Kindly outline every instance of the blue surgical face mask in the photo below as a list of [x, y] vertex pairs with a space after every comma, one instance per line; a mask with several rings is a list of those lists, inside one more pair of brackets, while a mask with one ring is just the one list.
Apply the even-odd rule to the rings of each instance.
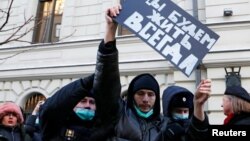
[[179, 121], [180, 120], [184, 120], [188, 119], [189, 115], [188, 113], [182, 114], [176, 113], [172, 113], [172, 115], [173, 119]]
[[75, 108], [75, 112], [77, 116], [83, 120], [92, 120], [93, 119], [95, 115], [95, 111], [93, 110], [81, 108]]
[[137, 113], [140, 117], [146, 118], [150, 117], [153, 113], [153, 109], [149, 110], [151, 111], [146, 112], [142, 112], [138, 107], [134, 105], [134, 107]]

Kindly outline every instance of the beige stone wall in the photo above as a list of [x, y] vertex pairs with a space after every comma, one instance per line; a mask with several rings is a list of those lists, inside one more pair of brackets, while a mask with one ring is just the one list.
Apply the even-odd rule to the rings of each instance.
[[[249, 5], [250, 7], [250, 1], [248, 0], [229, 0], [231, 1], [225, 0], [205, 0], [205, 9], [206, 19], [206, 23], [216, 23], [225, 22], [240, 21], [244, 21], [249, 20], [250, 12]], [[227, 17], [223, 17], [223, 13], [224, 9], [229, 9], [233, 11], [233, 16]]]

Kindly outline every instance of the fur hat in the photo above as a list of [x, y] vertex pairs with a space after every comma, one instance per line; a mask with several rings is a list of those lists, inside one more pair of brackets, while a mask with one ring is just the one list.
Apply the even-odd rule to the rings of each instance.
[[249, 94], [243, 87], [239, 86], [230, 86], [228, 87], [227, 87], [224, 93], [226, 95], [232, 95], [244, 100], [250, 102], [250, 96]]
[[174, 96], [171, 101], [170, 107], [178, 108], [183, 107], [188, 108], [192, 108], [193, 106], [193, 95], [189, 93], [179, 93], [175, 95]]
[[16, 114], [17, 116], [17, 122], [21, 124], [22, 124], [24, 120], [23, 115], [19, 106], [12, 102], [6, 102], [0, 105], [0, 118], [1, 122], [3, 118], [8, 112], [12, 112]]

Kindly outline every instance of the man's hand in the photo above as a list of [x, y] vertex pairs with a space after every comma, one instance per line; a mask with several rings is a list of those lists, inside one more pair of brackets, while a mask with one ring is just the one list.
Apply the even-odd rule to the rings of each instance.
[[117, 14], [118, 16], [121, 9], [122, 9], [121, 5], [118, 5], [107, 9], [106, 12], [105, 19], [106, 17], [107, 24], [114, 24], [114, 22], [112, 18], [117, 16]]
[[34, 109], [32, 113], [32, 115], [37, 115], [39, 111], [40, 107], [45, 101], [43, 100], [39, 101], [38, 101], [35, 108]]
[[202, 105], [205, 103], [210, 96], [211, 92], [211, 80], [207, 79], [206, 80], [202, 80], [198, 87], [197, 88], [196, 93], [195, 91], [194, 103]]
[[119, 15], [120, 10], [122, 9], [121, 5], [118, 5], [107, 9], [106, 12], [105, 16], [106, 22], [106, 31], [104, 39], [104, 43], [106, 43], [110, 41], [114, 41], [115, 37], [116, 30], [117, 28], [117, 23], [111, 18], [117, 17], [115, 16]]
[[194, 116], [198, 119], [202, 121], [205, 119], [204, 108], [204, 104], [208, 99], [210, 97], [211, 91], [211, 80], [207, 79], [206, 80], [202, 80], [198, 87], [197, 88], [197, 89], [194, 96]]

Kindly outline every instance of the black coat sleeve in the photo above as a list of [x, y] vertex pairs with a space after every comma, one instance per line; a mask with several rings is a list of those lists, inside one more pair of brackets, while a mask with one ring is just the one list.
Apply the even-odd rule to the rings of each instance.
[[208, 127], [209, 129], [209, 123], [207, 115], [205, 113], [205, 120], [203, 121], [198, 120], [194, 115], [191, 119], [191, 123], [188, 129], [188, 135], [192, 140], [193, 141], [207, 141], [209, 138], [209, 132]]
[[35, 115], [29, 115], [26, 120], [24, 126], [25, 133], [30, 134], [28, 135], [33, 136], [33, 134], [35, 131], [36, 133], [39, 127], [38, 125], [35, 125], [35, 123], [37, 116]]
[[97, 59], [96, 66], [94, 83], [93, 88], [94, 86], [94, 92], [96, 100], [97, 109], [97, 113], [100, 117], [103, 122], [103, 124], [108, 124], [116, 120], [119, 112], [118, 112], [120, 108], [119, 106], [119, 102], [121, 90], [120, 78], [118, 60], [118, 51], [116, 47], [116, 43], [115, 41], [104, 44], [104, 41], [102, 41], [99, 46], [99, 49], [97, 55]]

